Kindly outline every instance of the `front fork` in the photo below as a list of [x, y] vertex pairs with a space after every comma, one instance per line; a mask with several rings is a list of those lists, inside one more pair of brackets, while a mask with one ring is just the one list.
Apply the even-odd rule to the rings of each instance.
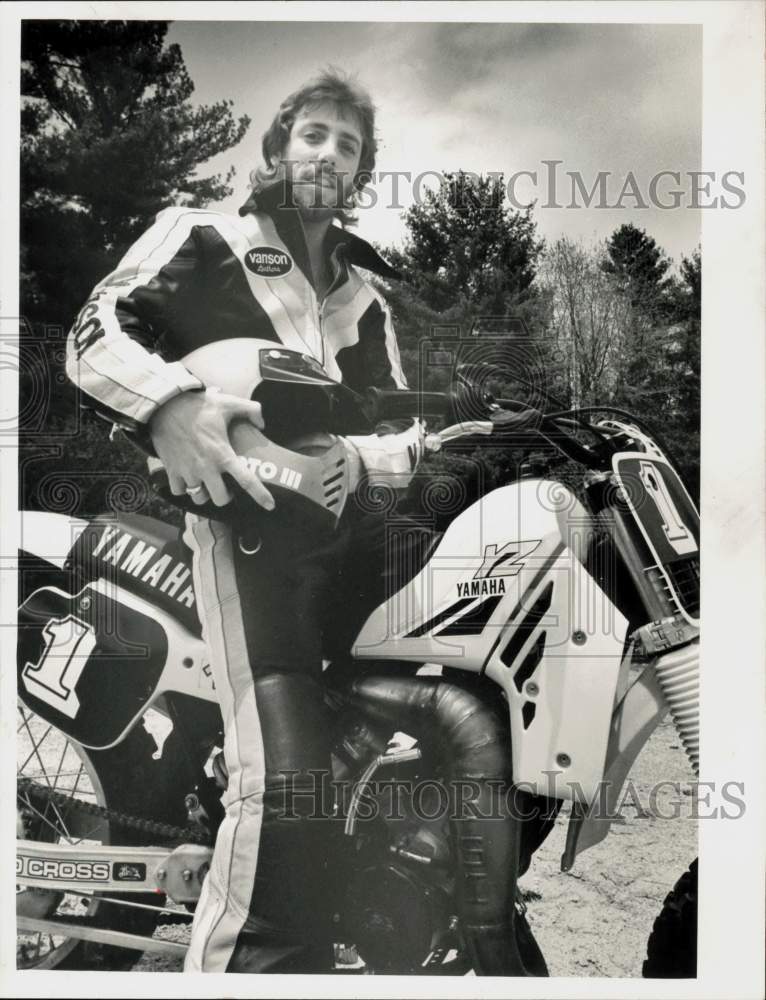
[[654, 666], [654, 672], [695, 775], [699, 775], [699, 637], [687, 645], [670, 651], [659, 657]]

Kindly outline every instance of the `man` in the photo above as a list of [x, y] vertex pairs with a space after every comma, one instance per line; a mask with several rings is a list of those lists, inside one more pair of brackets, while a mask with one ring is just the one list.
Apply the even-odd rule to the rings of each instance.
[[[379, 294], [356, 270], [355, 264], [389, 278], [396, 275], [369, 245], [332, 222], [347, 219], [365, 177], [375, 163], [374, 110], [368, 96], [353, 83], [327, 71], [285, 100], [263, 140], [265, 168], [256, 172], [252, 195], [237, 217], [201, 210], [167, 209], [93, 293], [69, 337], [68, 372], [97, 410], [149, 439], [167, 471], [172, 492], [197, 504], [225, 505], [232, 498], [224, 476], [229, 475], [264, 509], [274, 512], [274, 500], [264, 483], [233, 452], [227, 432], [232, 419], [243, 417], [263, 428], [259, 404], [205, 389], [179, 360], [198, 347], [223, 338], [256, 337], [294, 347], [320, 361], [327, 373], [356, 389], [405, 387], [389, 313]], [[276, 511], [258, 554], [245, 553], [225, 523], [188, 514], [185, 538], [193, 551], [195, 588], [224, 721], [228, 787], [224, 797], [226, 811], [195, 917], [186, 969], [209, 971], [328, 971], [332, 968], [327, 880], [321, 879], [329, 826], [310, 818], [322, 804], [314, 775], [331, 767], [320, 680], [329, 598], [349, 563], [359, 565], [365, 544], [378, 577], [382, 568], [382, 546], [357, 525], [344, 525], [320, 550], [301, 525], [281, 523]], [[396, 485], [406, 485], [420, 450], [420, 428], [346, 441], [357, 476], [365, 469], [394, 475]], [[288, 775], [295, 775], [295, 820], [283, 817]], [[358, 578], [353, 585], [360, 592], [368, 585]], [[275, 251], [283, 266], [271, 267]]]

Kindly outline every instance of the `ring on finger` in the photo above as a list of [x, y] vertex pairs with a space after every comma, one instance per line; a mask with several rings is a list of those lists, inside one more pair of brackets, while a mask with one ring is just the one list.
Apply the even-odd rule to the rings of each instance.
[[191, 497], [197, 496], [199, 494], [205, 489], [204, 484], [200, 484], [194, 487], [187, 487], [185, 491], [186, 494]]

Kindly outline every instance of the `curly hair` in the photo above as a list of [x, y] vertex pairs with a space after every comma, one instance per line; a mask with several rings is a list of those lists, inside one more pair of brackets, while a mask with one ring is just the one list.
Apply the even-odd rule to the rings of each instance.
[[340, 111], [353, 116], [361, 132], [362, 144], [359, 166], [353, 182], [352, 205], [336, 210], [336, 214], [344, 224], [352, 224], [356, 221], [353, 211], [356, 195], [367, 182], [375, 166], [377, 147], [375, 131], [375, 108], [367, 91], [352, 77], [333, 67], [329, 67], [284, 99], [262, 140], [263, 165], [250, 172], [251, 189], [256, 192], [275, 178], [295, 120], [303, 110], [315, 108], [322, 104], [331, 103]]

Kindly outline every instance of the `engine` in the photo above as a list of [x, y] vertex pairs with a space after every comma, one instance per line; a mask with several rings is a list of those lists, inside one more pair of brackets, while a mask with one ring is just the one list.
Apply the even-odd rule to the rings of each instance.
[[[333, 697], [348, 717], [361, 720], [351, 732], [342, 729], [335, 753], [338, 775], [352, 778], [350, 799], [343, 802], [346, 842], [354, 847], [345, 911], [345, 940], [355, 941], [363, 958], [373, 967], [407, 974], [440, 959], [454, 946], [477, 975], [528, 975], [529, 954], [516, 915], [516, 881], [524, 859], [524, 822], [508, 792], [513, 788], [507, 706], [498, 687], [487, 680], [415, 675], [408, 665], [385, 664], [377, 669], [328, 678]], [[392, 745], [388, 737], [398, 729], [417, 734], [418, 745]]]
[[[343, 805], [347, 832], [353, 830], [353, 861], [346, 885], [342, 911], [343, 938], [356, 944], [357, 952], [369, 969], [387, 974], [413, 974], [427, 962], [439, 963], [452, 945], [456, 920], [451, 898], [455, 883], [451, 880], [448, 818], [438, 799], [437, 783], [426, 778], [418, 749], [403, 752], [387, 743], [387, 729], [363, 720], [349, 721], [334, 751], [335, 787], [346, 792]], [[397, 762], [409, 753], [411, 760]]]
[[354, 940], [358, 953], [368, 967], [377, 972], [392, 974], [413, 974], [446, 950], [444, 942], [450, 930], [447, 895], [404, 864], [395, 861], [357, 869], [349, 884], [344, 919], [348, 936]]

